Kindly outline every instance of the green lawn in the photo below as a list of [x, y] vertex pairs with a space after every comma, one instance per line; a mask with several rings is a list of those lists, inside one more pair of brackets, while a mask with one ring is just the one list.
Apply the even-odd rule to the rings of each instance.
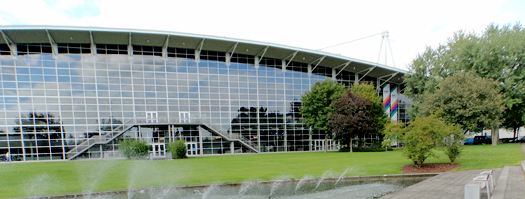
[[[0, 198], [21, 197], [40, 195], [50, 195], [87, 192], [94, 192], [135, 188], [161, 187], [234, 182], [257, 180], [272, 180], [286, 178], [301, 178], [307, 176], [319, 177], [323, 175], [330, 176], [339, 176], [348, 168], [347, 176], [356, 176], [394, 174], [401, 174], [400, 167], [413, 163], [402, 156], [399, 150], [388, 152], [371, 152], [351, 153], [329, 152], [263, 154], [197, 157], [182, 160], [148, 161], [115, 160], [107, 161], [98, 160], [88, 161], [49, 162], [6, 164], [0, 164]], [[464, 153], [456, 162], [464, 166], [455, 170], [466, 170], [502, 167], [506, 164], [513, 165], [519, 165], [524, 158], [519, 144], [502, 144], [496, 147], [487, 145], [471, 146], [465, 147]], [[426, 162], [449, 162], [443, 154], [439, 159], [431, 158]]]

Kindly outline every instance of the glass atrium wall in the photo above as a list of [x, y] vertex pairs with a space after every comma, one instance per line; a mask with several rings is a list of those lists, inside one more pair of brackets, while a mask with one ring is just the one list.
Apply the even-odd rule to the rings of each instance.
[[[104, 145], [96, 145], [81, 157], [96, 158], [113, 155], [117, 147], [117, 140], [129, 138], [146, 140], [150, 143], [160, 142], [167, 143], [182, 137], [188, 143], [198, 143], [189, 148], [197, 154], [243, 153], [251, 151], [238, 142], [231, 143], [209, 128], [231, 137], [239, 136], [262, 152], [304, 151], [319, 150], [324, 140], [323, 132], [316, 131], [312, 133], [300, 123], [301, 95], [308, 91], [314, 82], [332, 78], [332, 74], [338, 74], [337, 80], [349, 86], [355, 79], [355, 74], [345, 71], [333, 73], [331, 68], [318, 66], [308, 75], [309, 68], [307, 64], [267, 58], [263, 58], [256, 67], [254, 56], [234, 54], [228, 63], [224, 52], [202, 51], [197, 59], [193, 49], [167, 48], [167, 58], [162, 58], [162, 48], [146, 46], [133, 46], [133, 56], [129, 55], [127, 45], [96, 45], [97, 55], [93, 56], [88, 44], [58, 44], [59, 54], [53, 56], [50, 44], [18, 44], [18, 56], [13, 58], [3, 44], [0, 59], [0, 154], [5, 154], [9, 148], [14, 160], [24, 161], [35, 160], [64, 160], [70, 150], [78, 150], [80, 145], [90, 138], [105, 136], [113, 130], [127, 124], [130, 128], [116, 140]], [[362, 80], [377, 83], [375, 78], [366, 77]]]

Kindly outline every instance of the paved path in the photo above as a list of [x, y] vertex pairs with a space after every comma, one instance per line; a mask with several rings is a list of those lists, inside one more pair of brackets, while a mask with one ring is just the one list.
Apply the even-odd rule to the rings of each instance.
[[[509, 173], [507, 183], [507, 185], [505, 189], [505, 193], [504, 198], [507, 199], [516, 199], [525, 198], [525, 174], [522, 167], [525, 163], [525, 162], [522, 161], [522, 166], [515, 166], [509, 167]], [[521, 149], [525, 159], [525, 143], [521, 143]], [[495, 190], [499, 190], [497, 186]]]
[[[382, 199], [414, 199], [418, 198], [435, 199], [464, 198], [464, 185], [483, 170], [472, 170], [470, 171], [445, 172], [421, 182], [406, 188], [398, 192], [384, 196]], [[494, 171], [495, 180], [497, 184], [491, 199], [521, 199], [525, 198], [525, 175], [521, 166], [507, 166], [503, 168], [496, 168]], [[484, 188], [481, 192], [481, 198], [483, 199], [487, 198], [486, 191]], [[525, 143], [520, 145], [525, 158]], [[505, 173], [501, 171], [506, 170]]]
[[[428, 199], [440, 199], [463, 198], [464, 194], [464, 185], [468, 183], [469, 181], [483, 170], [472, 170], [468, 171], [450, 172], [445, 172], [421, 182], [406, 188], [398, 192], [387, 195], [380, 199], [419, 199], [423, 198]], [[499, 176], [502, 170], [501, 168], [497, 168], [494, 172], [495, 176]], [[485, 190], [482, 190], [481, 198], [486, 198], [486, 194]]]
[[[525, 198], [525, 180], [523, 171], [521, 167], [522, 166], [512, 166], [514, 167], [510, 167], [508, 179], [504, 197], [506, 199], [514, 199]], [[496, 190], [498, 189], [497, 187]]]

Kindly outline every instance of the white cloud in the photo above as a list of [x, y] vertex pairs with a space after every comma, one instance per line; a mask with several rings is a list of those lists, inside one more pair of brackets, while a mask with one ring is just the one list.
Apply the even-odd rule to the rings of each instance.
[[11, 25], [11, 22], [7, 21], [7, 20], [2, 18], [2, 16], [0, 16], [0, 25]]
[[[460, 1], [451, 0], [435, 1], [339, 1], [284, 1], [280, 0], [252, 1], [239, 0], [223, 1], [169, 1], [151, 0], [147, 1], [121, 0], [95, 1], [95, 7], [99, 7], [98, 14], [85, 14], [81, 8], [86, 7], [85, 1], [79, 0], [47, 3], [43, 0], [26, 1], [8, 0], [0, 0], [0, 24], [88, 26], [164, 30], [195, 33], [255, 40], [307, 48], [316, 49], [380, 33], [386, 30], [390, 31], [391, 47], [398, 68], [403, 68], [428, 45], [434, 46], [445, 41], [456, 30], [481, 31], [491, 22], [502, 23], [514, 23], [525, 17], [511, 0], [476, 1], [472, 0]], [[381, 35], [328, 49], [326, 51], [351, 57], [376, 62], [378, 58], [381, 41]], [[384, 62], [383, 56], [380, 62]], [[389, 61], [388, 65], [394, 65]]]

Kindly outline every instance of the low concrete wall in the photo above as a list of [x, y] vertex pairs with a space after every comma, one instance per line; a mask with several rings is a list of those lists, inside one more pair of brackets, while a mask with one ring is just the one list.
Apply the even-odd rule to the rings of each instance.
[[[106, 196], [127, 194], [129, 190], [115, 190], [113, 191], [86, 193], [69, 194], [59, 195], [43, 196], [37, 197], [43, 199], [66, 199], [83, 197], [84, 198], [102, 198]], [[421, 173], [417, 174], [399, 174], [385, 175], [363, 176], [349, 176], [341, 178], [347, 180], [368, 180], [392, 178], [412, 178], [423, 177], [430, 178], [439, 175], [436, 173]], [[194, 190], [197, 189], [204, 189], [214, 184], [205, 184], [203, 185], [177, 186], [175, 186], [170, 188], [186, 189]], [[242, 186], [244, 182], [238, 182], [234, 183], [220, 183], [214, 185], [223, 186]], [[258, 184], [270, 184], [275, 183], [275, 181], [259, 181]], [[147, 188], [141, 189], [140, 188], [132, 191], [137, 191], [154, 190], [158, 188]], [[325, 178], [324, 180], [331, 181], [335, 181], [339, 178]], [[300, 179], [290, 179], [288, 180], [299, 182], [302, 180]], [[313, 178], [309, 180], [318, 181], [320, 178]], [[162, 187], [159, 189], [167, 188], [171, 187]]]

